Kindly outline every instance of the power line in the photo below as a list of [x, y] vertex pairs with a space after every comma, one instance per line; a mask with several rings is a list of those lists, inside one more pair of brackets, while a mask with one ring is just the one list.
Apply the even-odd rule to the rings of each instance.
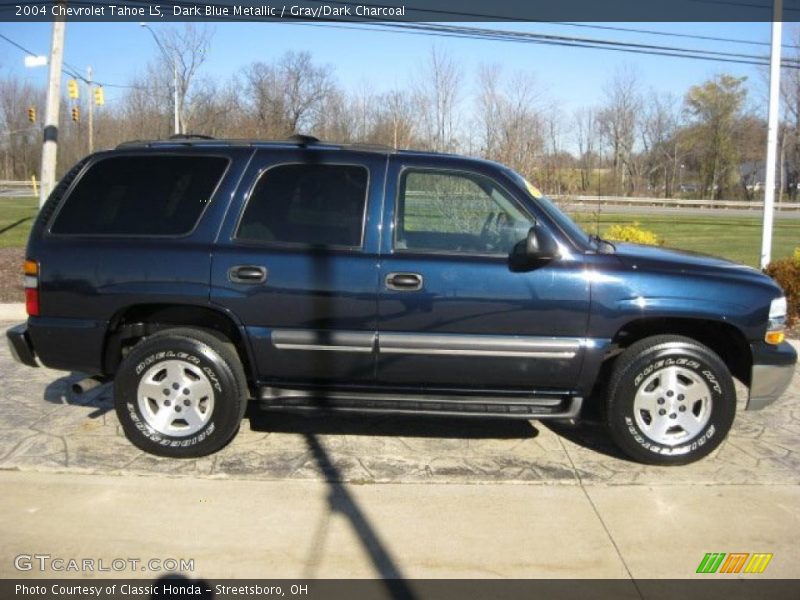
[[[593, 38], [583, 38], [559, 35], [551, 35], [540, 33], [531, 33], [439, 24], [411, 23], [386, 23], [376, 19], [365, 19], [363, 24], [396, 28], [427, 28], [450, 29], [456, 28], [465, 31], [479, 32], [477, 36], [488, 39], [486, 34], [566, 41], [564, 45], [576, 47], [603, 48], [619, 50], [624, 47], [645, 49], [644, 54], [693, 58], [708, 56], [707, 60], [713, 60], [713, 56], [745, 59], [742, 64], [768, 65], [766, 56], [704, 50], [700, 49], [616, 41]], [[701, 36], [608, 26], [573, 23], [562, 23], [546, 21], [534, 21], [540, 23], [633, 32], [654, 35], [661, 35], [673, 37], [684, 37], [709, 41], [721, 41], [732, 43], [763, 44], [759, 42], [729, 38], [718, 38], [711, 36]], [[414, 9], [423, 12], [448, 15], [456, 17], [509, 19], [495, 15], [481, 14], [431, 9]], [[792, 59], [782, 59], [784, 66], [795, 68], [800, 65], [799, 61]], [[348, 0], [338, 0], [337, 4], [354, 6], [358, 3]], [[376, 7], [385, 6], [380, 4], [361, 4], [365, 6]], [[325, 0], [310, 0], [314, 2], [322, 2]], [[727, 59], [722, 62], [735, 62]], [[462, 37], [469, 37], [468, 33]]]
[[[88, 79], [80, 73], [80, 69], [65, 61], [63, 70], [68, 76], [86, 83], [90, 83]], [[111, 83], [105, 82], [98, 80], [93, 80], [91, 83], [96, 86], [126, 89], [139, 89], [141, 86]], [[0, 39], [4, 40], [23, 52], [27, 55], [38, 56], [38, 54], [26, 48], [3, 34], [0, 34]], [[149, 86], [157, 90], [161, 86]]]
[[[367, 31], [379, 27], [394, 33], [417, 35], [525, 43], [618, 51], [636, 54], [641, 54], [761, 66], [768, 65], [766, 57], [736, 53], [728, 53], [687, 48], [628, 43], [590, 38], [582, 38], [502, 30], [494, 30], [470, 27], [408, 23], [367, 22], [347, 25], [331, 22], [323, 24], [294, 21], [286, 23], [299, 26], [320, 27]], [[783, 59], [782, 64], [785, 68], [800, 69], [800, 61], [793, 59]]]
[[[753, 45], [770, 47], [770, 42], [765, 41], [750, 40], [735, 38], [720, 37], [703, 35], [668, 32], [652, 30], [593, 24], [568, 22], [557, 22], [541, 21], [541, 23], [546, 23], [555, 25], [605, 30], [636, 33], [648, 35], [703, 40], [728, 43]], [[791, 44], [782, 44], [782, 47], [788, 49], [794, 49], [797, 47]]]
[[[715, 57], [741, 59], [752, 61], [765, 61], [766, 57], [757, 55], [706, 50], [673, 46], [666, 46], [593, 38], [585, 38], [560, 35], [469, 27], [464, 26], [411, 24], [411, 28], [418, 27], [426, 29], [463, 32], [481, 37], [513, 38], [523, 40], [544, 40], [556, 42], [563, 42], [570, 45], [589, 45], [593, 47], [603, 47], [638, 50], [655, 53], [677, 53], [707, 58], [714, 61]], [[786, 64], [800, 64], [796, 59], [783, 59]]]
[[[392, 30], [408, 29], [420, 35], [427, 35], [500, 41], [511, 41], [619, 51], [631, 53], [714, 61], [762, 66], [767, 65], [767, 56], [658, 45], [602, 39], [517, 31], [437, 24], [413, 23], [389, 23], [373, 19], [369, 19], [360, 24], [341, 25], [337, 20], [321, 26], [346, 29], [368, 29], [370, 25]], [[740, 43], [756, 43], [743, 40], [734, 40], [730, 38], [714, 38], [710, 36], [694, 36], [608, 26], [565, 23], [565, 25], [663, 35], [675, 37], [693, 37], [710, 40]], [[424, 12], [464, 17], [499, 18], [495, 15], [490, 15], [430, 9], [418, 9]], [[782, 66], [790, 68], [800, 68], [800, 62], [794, 59], [782, 59]], [[75, 0], [73, 4], [93, 6], [96, 2]], [[103, 84], [111, 87], [130, 88], [137, 87], [118, 84]], [[355, 5], [353, 1], [344, 0], [336, 3], [343, 5]], [[317, 25], [297, 20], [293, 24], [312, 26]], [[172, 3], [176, 5], [192, 4], [178, 0]], [[80, 70], [66, 62], [65, 64], [77, 73]], [[144, 4], [143, 0], [132, 0], [132, 4]], [[380, 4], [365, 4], [365, 6], [380, 7]], [[253, 21], [250, 19], [236, 19], [240, 21]], [[78, 74], [78, 78], [87, 81]]]

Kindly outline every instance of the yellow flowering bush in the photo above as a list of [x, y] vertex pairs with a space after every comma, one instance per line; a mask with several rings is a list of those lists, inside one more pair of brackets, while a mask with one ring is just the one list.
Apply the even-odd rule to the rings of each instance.
[[662, 243], [654, 232], [641, 228], [639, 222], [633, 222], [632, 224], [620, 225], [612, 225], [606, 232], [605, 236], [608, 240], [649, 245], [658, 245]]

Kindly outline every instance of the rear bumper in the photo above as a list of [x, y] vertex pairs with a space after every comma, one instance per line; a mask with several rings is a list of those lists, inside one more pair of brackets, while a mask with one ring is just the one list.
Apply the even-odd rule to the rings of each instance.
[[749, 398], [746, 406], [746, 410], [760, 410], [777, 400], [788, 388], [794, 375], [797, 361], [797, 352], [789, 343], [784, 342], [777, 346], [772, 346], [762, 343], [752, 345], [753, 361]]
[[6, 331], [6, 335], [9, 348], [13, 358], [18, 362], [28, 366], [38, 367], [33, 347], [27, 329], [27, 324], [20, 324]]
[[103, 375], [103, 353], [107, 323], [103, 322], [66, 318], [30, 317], [26, 323], [9, 329], [6, 335], [11, 352], [17, 361], [28, 366], [42, 365], [57, 370], [77, 371], [91, 375]]

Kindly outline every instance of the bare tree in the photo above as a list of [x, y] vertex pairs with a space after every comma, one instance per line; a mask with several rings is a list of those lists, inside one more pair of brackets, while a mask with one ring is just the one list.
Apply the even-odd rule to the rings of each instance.
[[676, 174], [680, 179], [681, 148], [679, 132], [681, 112], [680, 99], [671, 93], [658, 93], [652, 90], [643, 111], [641, 133], [644, 150], [648, 179], [653, 189], [663, 189], [664, 197], [672, 197], [674, 193]]
[[461, 96], [460, 89], [462, 77], [461, 69], [454, 60], [442, 51], [432, 48], [422, 76], [417, 83], [415, 96], [424, 129], [424, 145], [436, 151], [453, 151], [457, 146], [457, 130], [458, 120], [457, 107]]
[[[207, 59], [214, 33], [212, 29], [204, 26], [199, 27], [192, 23], [187, 23], [180, 29], [168, 29], [161, 41], [167, 56], [163, 57], [164, 70], [171, 75], [175, 68], [177, 76], [177, 94], [179, 123], [180, 133], [186, 133], [191, 125], [189, 118], [194, 100], [192, 93], [192, 84], [200, 68]], [[169, 64], [167, 57], [169, 57], [173, 64]]]
[[2, 179], [28, 179], [34, 172], [34, 165], [40, 149], [39, 143], [41, 134], [39, 128], [28, 121], [27, 112], [30, 106], [38, 107], [41, 119], [44, 106], [44, 94], [43, 90], [15, 77], [10, 76], [0, 79], [0, 153], [2, 153]]
[[274, 65], [261, 62], [251, 64], [244, 72], [249, 99], [259, 123], [259, 134], [273, 136], [288, 135], [310, 130], [314, 124], [320, 121], [320, 114], [328, 96], [333, 93], [335, 87], [328, 67], [319, 67], [313, 64], [311, 56], [308, 52], [290, 52], [285, 53]]
[[482, 67], [478, 73], [479, 93], [477, 100], [477, 117], [479, 129], [482, 133], [482, 153], [488, 158], [502, 162], [530, 177], [543, 156], [546, 133], [546, 123], [540, 103], [541, 99], [534, 77], [527, 73], [517, 73], [508, 79], [503, 76], [502, 69], [496, 65]]
[[595, 109], [583, 107], [574, 112], [574, 129], [578, 152], [578, 163], [580, 171], [580, 185], [581, 191], [586, 192], [591, 188], [591, 175], [593, 170], [599, 167], [598, 144], [598, 127]]
[[616, 194], [633, 192], [638, 169], [634, 159], [634, 146], [641, 103], [639, 91], [639, 81], [637, 73], [629, 67], [618, 69], [604, 89], [605, 102], [598, 115], [598, 121], [601, 133], [612, 154], [612, 162], [614, 170]]
[[[796, 199], [800, 182], [800, 70], [792, 68], [785, 68], [781, 74], [781, 93], [786, 123], [782, 130], [781, 143], [781, 165], [785, 165], [785, 180], [781, 186], [781, 192], [786, 188], [791, 199]], [[793, 33], [792, 40], [793, 48], [791, 52], [796, 61], [800, 56], [800, 28], [796, 28]], [[784, 168], [778, 171], [783, 175]]]
[[379, 96], [376, 100], [376, 113], [372, 131], [369, 137], [369, 141], [389, 145], [395, 148], [406, 148], [411, 147], [415, 130], [415, 115], [411, 98], [401, 90], [396, 89]]

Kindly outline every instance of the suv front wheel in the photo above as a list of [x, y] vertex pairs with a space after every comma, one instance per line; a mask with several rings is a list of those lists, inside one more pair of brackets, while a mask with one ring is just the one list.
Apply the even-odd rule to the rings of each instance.
[[114, 388], [116, 412], [127, 438], [140, 449], [156, 455], [180, 458], [200, 457], [217, 451], [230, 441], [237, 431], [245, 411], [249, 394], [243, 369], [234, 346], [204, 331], [180, 328], [161, 331], [139, 342], [123, 360], [116, 375]]
[[623, 451], [640, 462], [661, 465], [678, 465], [693, 462], [707, 455], [720, 445], [729, 432], [735, 416], [736, 398], [735, 388], [729, 370], [717, 354], [704, 345], [683, 336], [664, 335], [647, 338], [633, 344], [618, 358], [609, 382], [607, 419], [612, 438]]

